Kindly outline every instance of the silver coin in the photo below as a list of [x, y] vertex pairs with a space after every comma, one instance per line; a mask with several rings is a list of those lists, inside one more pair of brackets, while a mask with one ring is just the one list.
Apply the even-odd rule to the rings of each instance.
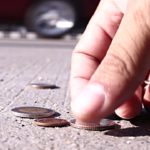
[[55, 111], [50, 109], [38, 107], [32, 107], [28, 106], [30, 107], [18, 107], [14, 108], [11, 110], [15, 116], [25, 118], [34, 118], [32, 119], [44, 118], [49, 117], [55, 114]]
[[100, 123], [99, 124], [91, 123], [82, 123], [82, 124], [75, 121], [77, 120], [74, 119], [70, 121], [70, 125], [75, 128], [87, 130], [96, 131], [100, 131], [112, 129], [116, 128], [118, 125], [119, 124], [117, 124], [113, 121], [109, 119], [101, 119]]
[[46, 83], [31, 83], [27, 85], [31, 87], [33, 88], [40, 89], [53, 89], [60, 88], [58, 86]]

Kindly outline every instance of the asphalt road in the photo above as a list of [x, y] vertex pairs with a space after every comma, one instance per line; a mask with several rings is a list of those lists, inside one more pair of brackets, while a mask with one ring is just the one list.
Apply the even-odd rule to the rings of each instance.
[[[88, 131], [76, 129], [71, 127], [55, 128], [49, 128], [39, 127], [32, 124], [33, 120], [17, 118], [12, 114], [11, 109], [20, 106], [37, 106], [49, 108], [56, 110], [60, 114], [59, 118], [64, 118], [69, 120], [73, 117], [70, 112], [70, 102], [68, 81], [69, 80], [71, 53], [76, 41], [66, 40], [37, 40], [33, 41], [17, 40], [13, 41], [3, 40], [0, 43], [0, 150], [131, 150], [150, 150], [150, 114], [142, 114], [138, 117], [132, 120], [121, 120], [117, 118], [112, 118], [120, 124], [121, 128], [104, 131]], [[60, 87], [59, 89], [47, 90], [30, 89], [26, 87], [26, 85], [33, 82], [45, 82], [54, 84]]]

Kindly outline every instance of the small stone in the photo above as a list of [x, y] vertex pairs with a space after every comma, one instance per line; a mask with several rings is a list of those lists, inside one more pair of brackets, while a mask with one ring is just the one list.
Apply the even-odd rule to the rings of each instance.
[[126, 141], [126, 144], [130, 144], [132, 142], [130, 141]]
[[0, 79], [0, 82], [3, 82], [4, 80], [5, 79]]
[[127, 139], [132, 140], [136, 139], [134, 138], [136, 137], [130, 137]]
[[40, 81], [43, 79], [40, 75], [38, 78], [39, 82]]

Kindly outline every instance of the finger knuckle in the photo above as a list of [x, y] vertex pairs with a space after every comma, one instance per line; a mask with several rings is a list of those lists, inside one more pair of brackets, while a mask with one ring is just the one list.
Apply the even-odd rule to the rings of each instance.
[[[111, 73], [109, 74], [116, 75], [117, 73], [117, 77], [118, 75], [127, 77], [130, 76], [131, 72], [130, 74], [130, 71], [127, 61], [124, 60], [126, 59], [124, 59], [116, 53], [109, 52], [107, 55], [107, 56], [104, 62], [105, 66], [107, 66], [108, 73], [109, 72]], [[127, 58], [131, 60], [131, 57]]]

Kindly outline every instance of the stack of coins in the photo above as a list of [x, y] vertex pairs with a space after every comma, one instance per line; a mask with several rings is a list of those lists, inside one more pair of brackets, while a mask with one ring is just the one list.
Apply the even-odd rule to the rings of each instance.
[[100, 123], [80, 123], [78, 122], [74, 119], [70, 121], [70, 125], [75, 128], [80, 129], [88, 130], [95, 131], [100, 131], [112, 129], [116, 128], [118, 125], [119, 124], [117, 124], [113, 121], [109, 119], [101, 119]]

